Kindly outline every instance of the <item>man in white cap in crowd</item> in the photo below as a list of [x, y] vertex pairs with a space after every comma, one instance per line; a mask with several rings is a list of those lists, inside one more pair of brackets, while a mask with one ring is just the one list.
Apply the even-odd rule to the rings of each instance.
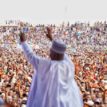
[[52, 42], [52, 46], [50, 50], [50, 60], [48, 59], [44, 59], [34, 54], [32, 50], [29, 46], [26, 41], [26, 38], [24, 33], [20, 33], [20, 39], [23, 50], [28, 60], [33, 66], [35, 71], [33, 77], [33, 78], [27, 103], [27, 107], [83, 107], [83, 104], [82, 99], [80, 95], [80, 91], [74, 79], [74, 65], [71, 60], [65, 53], [66, 49], [66, 45], [62, 42], [54, 40], [53, 39], [52, 37], [50, 28], [47, 28], [47, 36]]

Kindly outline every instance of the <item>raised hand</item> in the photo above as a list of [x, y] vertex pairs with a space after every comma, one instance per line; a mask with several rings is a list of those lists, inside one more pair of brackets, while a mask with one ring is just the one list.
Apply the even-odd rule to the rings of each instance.
[[20, 35], [20, 40], [21, 42], [25, 42], [26, 41], [26, 37], [24, 33], [20, 32], [19, 37]]
[[48, 37], [51, 42], [53, 40], [52, 35], [52, 29], [48, 27], [47, 28], [46, 27], [47, 31], [46, 33], [47, 39]]

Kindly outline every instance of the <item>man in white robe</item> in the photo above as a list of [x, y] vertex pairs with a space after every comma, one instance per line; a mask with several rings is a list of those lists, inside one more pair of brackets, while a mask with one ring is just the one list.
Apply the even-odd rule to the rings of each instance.
[[28, 60], [32, 65], [33, 66], [35, 71], [33, 77], [32, 83], [31, 86], [27, 103], [27, 107], [83, 107], [83, 104], [82, 99], [80, 95], [80, 91], [74, 79], [74, 65], [68, 56], [68, 55], [65, 54], [66, 49], [66, 45], [64, 43], [53, 40], [51, 35], [51, 31], [48, 29], [47, 28], [48, 34], [47, 32], [47, 37], [49, 37], [52, 42], [52, 47], [50, 50], [50, 60], [48, 59], [44, 59], [34, 54], [32, 50], [29, 46], [26, 41], [25, 36], [22, 32], [20, 35], [20, 39], [23, 50]]

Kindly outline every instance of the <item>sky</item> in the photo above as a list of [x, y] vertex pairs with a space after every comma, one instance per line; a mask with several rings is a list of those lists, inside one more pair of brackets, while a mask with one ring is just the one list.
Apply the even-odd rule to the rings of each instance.
[[107, 20], [107, 0], [0, 0], [0, 22], [2, 22], [5, 20], [9, 20], [11, 19], [16, 20], [20, 20], [29, 22], [35, 24], [40, 23], [60, 23], [64, 21], [66, 22], [69, 21], [72, 23], [73, 23], [76, 21], [89, 22], [87, 21], [93, 22], [98, 20], [101, 21]]

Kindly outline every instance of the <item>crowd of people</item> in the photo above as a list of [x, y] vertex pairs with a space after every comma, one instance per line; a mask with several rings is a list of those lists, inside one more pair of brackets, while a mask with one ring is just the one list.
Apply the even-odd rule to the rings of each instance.
[[51, 28], [54, 39], [61, 39], [66, 43], [67, 47], [67, 53], [75, 65], [75, 78], [81, 90], [81, 94], [83, 98], [84, 104], [85, 107], [106, 107], [107, 105], [107, 23], [105, 22], [96, 22], [95, 24], [91, 25], [88, 23], [79, 23], [71, 24], [67, 23], [67, 24], [64, 23], [58, 26], [54, 25], [39, 25], [33, 26], [27, 23], [26, 23], [21, 22], [16, 25], [10, 25], [0, 26], [0, 98], [1, 98], [6, 102], [12, 104], [16, 107], [22, 107], [26, 106], [27, 99], [30, 86], [32, 80], [33, 72], [32, 66], [27, 62], [20, 46], [19, 36], [19, 32], [22, 31], [26, 34], [28, 41], [28, 42], [33, 49], [35, 53], [36, 54], [41, 56], [42, 57], [49, 58], [49, 51], [48, 51], [51, 44], [47, 38], [46, 37], [46, 28], [47, 26]]

